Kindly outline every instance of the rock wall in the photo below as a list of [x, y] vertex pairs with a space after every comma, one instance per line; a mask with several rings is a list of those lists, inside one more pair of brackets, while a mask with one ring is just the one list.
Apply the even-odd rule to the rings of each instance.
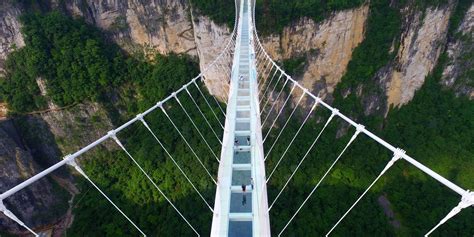
[[474, 99], [474, 87], [472, 82], [474, 81], [474, 7], [474, 2], [467, 12], [465, 17], [457, 31], [457, 35], [456, 39], [448, 44], [447, 54], [448, 52], [448, 65], [444, 70], [442, 83], [446, 86], [454, 89], [458, 95], [463, 95], [467, 96], [471, 99]]
[[403, 30], [400, 40], [400, 45], [395, 62], [392, 65], [387, 74], [382, 76], [387, 78], [386, 91], [388, 105], [400, 106], [409, 102], [413, 97], [415, 93], [423, 84], [426, 77], [436, 65], [439, 57], [446, 43], [446, 38], [448, 29], [449, 19], [453, 8], [451, 4], [447, 6], [436, 8], [429, 8], [424, 12], [419, 11], [411, 12], [414, 10], [407, 8], [403, 10], [404, 20], [402, 28]]
[[306, 66], [302, 76], [297, 76], [295, 79], [299, 80], [305, 87], [312, 89], [312, 92], [318, 95], [324, 99], [330, 99], [335, 87], [340, 81], [345, 72], [353, 51], [364, 39], [365, 25], [369, 11], [368, 4], [355, 9], [337, 12], [327, 19], [321, 22], [317, 23], [311, 19], [305, 18], [298, 21], [291, 26], [285, 27], [281, 36], [273, 36], [263, 39], [263, 46], [274, 60], [283, 60], [306, 55]]
[[[62, 195], [63, 191], [58, 190], [59, 184], [55, 183], [50, 177], [41, 180], [8, 198], [4, 201], [5, 205], [21, 220], [29, 226], [44, 226], [61, 221], [62, 216], [66, 214], [68, 198], [67, 194]], [[18, 137], [7, 122], [0, 123], [0, 172], [1, 176], [0, 189], [2, 193], [20, 183], [35, 174], [39, 173], [41, 170], [25, 146], [19, 142]], [[17, 234], [26, 234], [26, 231], [2, 214], [0, 214], [0, 224], [2, 232], [6, 231]]]
[[131, 0], [126, 1], [106, 0], [71, 0], [69, 1], [58, 1], [52, 6], [63, 9], [70, 15], [84, 18], [88, 22], [95, 25], [109, 33], [114, 41], [115, 41], [125, 49], [129, 51], [140, 50], [145, 47], [147, 49], [164, 54], [172, 52], [179, 53], [185, 53], [196, 56], [196, 46], [194, 41], [193, 30], [189, 12], [190, 12], [189, 5], [186, 0], [153, 0], [149, 1]]
[[20, 8], [15, 4], [11, 1], [0, 1], [0, 76], [4, 74], [4, 64], [8, 54], [18, 47], [23, 47], [24, 43], [23, 38], [20, 32], [21, 27], [18, 19], [22, 12]]
[[[195, 41], [197, 46], [200, 66], [201, 70], [204, 71], [226, 47], [230, 39], [232, 29], [217, 25], [205, 16], [195, 16], [193, 23], [194, 23]], [[228, 82], [232, 61], [231, 54], [227, 55], [223, 55], [222, 60], [219, 60], [220, 63], [207, 69], [204, 74], [206, 78], [205, 83], [211, 94], [216, 96], [222, 100], [226, 99], [225, 95], [228, 90]]]

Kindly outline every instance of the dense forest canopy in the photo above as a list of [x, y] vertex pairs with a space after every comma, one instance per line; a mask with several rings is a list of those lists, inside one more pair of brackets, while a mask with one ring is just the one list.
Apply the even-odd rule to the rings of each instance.
[[[46, 108], [47, 100], [51, 99], [60, 106], [92, 101], [104, 104], [116, 126], [152, 105], [182, 85], [198, 73], [198, 64], [187, 56], [171, 54], [166, 56], [157, 55], [151, 63], [138, 56], [126, 55], [105, 39], [100, 31], [80, 20], [73, 20], [57, 12], [42, 15], [36, 14], [24, 15], [22, 20], [26, 46], [15, 51], [8, 59], [6, 79], [0, 81], [0, 99], [7, 102], [12, 113], [20, 114]], [[409, 154], [462, 187], [473, 189], [474, 125], [474, 103], [464, 97], [456, 97], [452, 91], [440, 85], [442, 71], [446, 64], [446, 53], [441, 57], [437, 66], [410, 103], [399, 108], [391, 108], [388, 115], [363, 116], [363, 96], [369, 94], [381, 95], [381, 90], [374, 78], [376, 72], [396, 56], [389, 49], [399, 36], [402, 21], [400, 11], [409, 1], [371, 0], [366, 38], [355, 50], [347, 71], [334, 93], [334, 105], [391, 143], [407, 150]], [[459, 202], [458, 196], [404, 161], [399, 161], [377, 184], [334, 232], [335, 236], [409, 236], [421, 236]], [[87, 172], [145, 232], [160, 236], [186, 236], [194, 234], [120, 149], [109, 151], [100, 146], [81, 163]], [[327, 231], [378, 174], [393, 154], [366, 137], [360, 135], [286, 232], [296, 236], [323, 236]], [[125, 146], [151, 176], [187, 216], [203, 235], [209, 235], [212, 215], [156, 141], [143, 126], [136, 124], [118, 135]], [[270, 213], [273, 234], [278, 233], [355, 131], [339, 120], [331, 123], [310, 155]], [[129, 236], [138, 234], [125, 219], [121, 218], [108, 202], [83, 179], [78, 178], [81, 193], [75, 200], [75, 222], [66, 234], [74, 236]], [[303, 16], [321, 20], [333, 11], [361, 6], [365, 1], [329, 0], [286, 1], [280, 0], [257, 0], [257, 28], [265, 34], [280, 32], [284, 27]], [[213, 204], [215, 187], [162, 112], [157, 111], [145, 118], [169, 151], [191, 177], [208, 202]], [[330, 114], [319, 108], [290, 148], [291, 157], [286, 157], [268, 184], [269, 202], [273, 200], [295, 167], [297, 159], [302, 156]], [[189, 141], [214, 176], [217, 172], [217, 164], [177, 103], [173, 100], [164, 107], [187, 138], [196, 138]], [[232, 25], [234, 12], [232, 0], [192, 0], [193, 8], [220, 23]], [[463, 236], [474, 231], [472, 210], [467, 209], [439, 229], [433, 236]], [[308, 110], [298, 111], [269, 157], [267, 171], [272, 170]], [[460, 0], [451, 18], [449, 37], [460, 37], [455, 30], [470, 4], [470, 0]], [[290, 73], [300, 73], [304, 58], [296, 58], [281, 63]], [[189, 97], [179, 94], [180, 99], [199, 124], [204, 124]], [[428, 5], [447, 4], [444, 0], [414, 1], [421, 8]], [[218, 141], [208, 132], [206, 136], [217, 154], [220, 150]], [[189, 90], [200, 106], [204, 104], [195, 87]], [[47, 95], [42, 95], [38, 85], [38, 77], [46, 83]], [[278, 132], [273, 131], [264, 150], [275, 140]], [[201, 107], [208, 118], [213, 116], [209, 107]], [[214, 130], [222, 132], [216, 121], [212, 119]], [[390, 219], [386, 214], [387, 208], [395, 213]], [[353, 92], [362, 87], [362, 95]], [[118, 101], [111, 102], [111, 97], [118, 97]], [[388, 199], [389, 205], [379, 204]], [[221, 115], [216, 107], [214, 113]]]
[[[46, 108], [46, 102], [51, 99], [55, 103], [62, 106], [91, 101], [103, 104], [116, 127], [143, 111], [181, 87], [199, 73], [197, 62], [187, 56], [172, 54], [166, 56], [157, 54], [151, 62], [140, 55], [127, 56], [115, 45], [106, 41], [102, 33], [81, 20], [74, 20], [58, 12], [43, 14], [30, 14], [22, 16], [23, 30], [26, 46], [11, 54], [7, 62], [7, 75], [1, 82], [0, 93], [19, 122], [23, 121], [22, 114]], [[160, 236], [187, 236], [193, 233], [190, 228], [176, 228], [185, 224], [163, 197], [123, 152], [116, 148], [111, 152], [101, 145], [80, 160], [85, 171], [114, 201], [126, 213], [147, 233]], [[141, 124], [137, 124], [117, 135], [124, 145], [164, 192], [203, 234], [209, 233], [212, 214], [167, 155], [165, 151]], [[74, 236], [131, 236], [139, 233], [86, 181], [78, 177], [81, 192], [75, 200], [74, 206], [75, 222], [66, 234]], [[172, 155], [212, 206], [215, 189], [214, 184], [162, 112], [158, 110], [145, 118], [167, 150]], [[195, 129], [189, 126], [189, 121], [176, 101], [169, 101], [164, 107], [204, 164], [216, 176], [217, 164]], [[215, 130], [222, 134], [221, 127], [213, 117], [215, 112], [223, 122], [223, 117], [216, 105], [213, 112], [206, 105], [197, 87], [193, 85], [188, 90]], [[180, 93], [178, 98], [197, 124], [206, 124], [203, 118], [197, 111], [194, 103], [186, 93]], [[220, 150], [218, 140], [208, 130], [204, 135], [217, 155]], [[47, 86], [46, 94], [42, 95], [38, 86], [37, 78], [41, 78]], [[35, 130], [22, 122], [25, 138]], [[211, 101], [203, 84], [198, 82], [207, 99]]]

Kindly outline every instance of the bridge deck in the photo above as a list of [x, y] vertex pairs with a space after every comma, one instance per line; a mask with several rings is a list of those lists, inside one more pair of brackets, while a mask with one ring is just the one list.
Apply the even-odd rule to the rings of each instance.
[[231, 87], [227, 109], [226, 132], [224, 136], [223, 147], [219, 169], [218, 186], [216, 194], [215, 212], [211, 232], [211, 236], [234, 236], [239, 237], [262, 236], [269, 236], [269, 225], [266, 194], [265, 173], [263, 161], [263, 149], [261, 139], [261, 133], [258, 103], [257, 85], [254, 52], [251, 34], [251, 24], [248, 0], [241, 1], [240, 20], [233, 65]]

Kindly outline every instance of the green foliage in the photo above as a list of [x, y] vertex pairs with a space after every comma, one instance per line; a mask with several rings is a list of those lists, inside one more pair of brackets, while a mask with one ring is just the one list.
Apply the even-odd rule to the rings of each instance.
[[[390, 53], [390, 48], [393, 44], [400, 31], [401, 23], [401, 17], [399, 11], [394, 7], [390, 6], [390, 1], [386, 0], [373, 0], [370, 5], [370, 14], [368, 20], [366, 37], [364, 41], [354, 50], [352, 58], [348, 65], [347, 71], [336, 88], [334, 94], [335, 100], [334, 105], [343, 111], [350, 112], [350, 115], [363, 115], [363, 105], [361, 100], [357, 96], [355, 92], [359, 86], [363, 86], [363, 95], [369, 94], [378, 93], [380, 89], [373, 80], [376, 72], [390, 61], [394, 57], [394, 53]], [[351, 93], [346, 97], [348, 91]]]
[[[309, 17], [316, 21], [322, 20], [334, 11], [348, 9], [360, 6], [366, 0], [294, 0], [290, 1], [284, 0], [256, 0], [256, 21], [259, 34], [264, 35], [275, 33], [280, 33], [284, 27], [297, 20], [303, 17]], [[233, 28], [235, 14], [234, 1], [228, 0], [191, 0], [192, 6], [196, 8], [198, 12], [210, 17], [214, 21], [219, 24], [227, 24], [228, 28]]]
[[264, 35], [275, 33], [280, 33], [284, 27], [297, 20], [303, 17], [309, 17], [316, 21], [320, 21], [326, 18], [330, 14], [335, 11], [353, 8], [359, 6], [365, 2], [365, 0], [296, 0], [292, 1], [282, 0], [257, 0], [256, 5], [256, 21], [259, 34]]
[[[400, 15], [396, 6], [389, 3], [394, 1], [375, 0], [371, 2], [366, 37], [363, 43], [356, 48], [346, 74], [336, 89], [334, 105], [344, 113], [350, 115], [390, 143], [405, 149], [410, 155], [450, 180], [467, 189], [473, 189], [472, 158], [474, 154], [474, 120], [474, 103], [464, 97], [455, 97], [454, 92], [444, 88], [439, 84], [445, 63], [443, 56], [435, 69], [410, 103], [400, 108], [391, 109], [385, 120], [382, 115], [363, 117], [363, 97], [369, 95], [384, 96], [376, 80], [375, 73], [392, 60], [394, 55], [389, 53], [393, 43], [396, 49], [400, 26]], [[369, 233], [375, 236], [419, 236], [425, 234], [459, 202], [459, 196], [406, 162], [399, 161], [380, 180], [333, 232], [334, 236], [365, 236]], [[343, 214], [384, 167], [392, 155], [384, 148], [360, 134], [316, 191], [285, 232], [289, 236], [323, 236]], [[354, 132], [342, 121], [336, 119], [326, 129], [270, 212], [272, 233], [279, 233], [283, 227], [337, 156]], [[272, 202], [321, 129], [330, 114], [321, 109], [314, 112], [315, 116], [307, 122], [268, 183], [268, 200]], [[458, 216], [449, 221], [435, 232], [432, 236], [467, 236], [474, 233], [473, 213], [467, 209]], [[268, 175], [273, 169], [297, 130], [302, 118], [309, 111], [309, 106], [290, 122], [266, 161]], [[271, 133], [265, 145], [266, 153], [278, 134], [278, 130]], [[285, 122], [292, 108], [287, 105], [279, 125]], [[380, 203], [382, 197], [390, 202], [384, 208]], [[394, 216], [390, 218], [385, 214], [386, 210], [393, 211]], [[307, 104], [311, 105], [315, 101], [309, 100]], [[354, 93], [362, 87], [360, 94]]]
[[[46, 82], [47, 96], [61, 105], [86, 101], [97, 101], [103, 104], [116, 126], [120, 124], [162, 100], [198, 74], [198, 64], [187, 56], [172, 54], [167, 56], [157, 55], [151, 63], [142, 57], [132, 58], [126, 57], [115, 45], [105, 42], [99, 32], [83, 22], [70, 19], [58, 13], [49, 13], [45, 15], [27, 15], [22, 18], [26, 46], [12, 54], [7, 61], [8, 76], [0, 86], [2, 94], [14, 112], [26, 112], [45, 107], [45, 98], [41, 94], [35, 78], [40, 77]], [[135, 223], [148, 234], [154, 236], [190, 236], [193, 232], [156, 189], [122, 151], [116, 148], [111, 152], [100, 147], [81, 158], [83, 169]], [[191, 221], [201, 234], [209, 235], [212, 215], [192, 187], [177, 168], [165, 151], [139, 122], [117, 134], [126, 147], [170, 199]], [[78, 186], [82, 192], [75, 198], [74, 208], [75, 220], [68, 234], [74, 236], [123, 236], [138, 235], [137, 231], [87, 182], [79, 178]], [[211, 205], [214, 197], [215, 187], [191, 151], [161, 110], [157, 109], [145, 118], [164, 146], [182, 168]], [[187, 93], [184, 91], [177, 95], [181, 105], [173, 98], [165, 104], [164, 108], [203, 163], [215, 175], [217, 162], [196, 129], [191, 124], [183, 109], [187, 110], [215, 153], [219, 155], [220, 145]], [[196, 88], [199, 82], [189, 87], [189, 91], [217, 134], [222, 134], [222, 130], [214, 116], [213, 111], [223, 122], [223, 117], [218, 108], [209, 108]], [[25, 126], [23, 133], [32, 135], [30, 140], [34, 141], [38, 134], [31, 126]], [[210, 97], [204, 87], [200, 88], [210, 102]], [[64, 212], [65, 206], [59, 206], [56, 211]], [[91, 116], [91, 122], [97, 121], [97, 117]]]
[[211, 18], [215, 22], [219, 24], [226, 24], [231, 30], [234, 26], [235, 14], [235, 0], [190, 0], [193, 8], [196, 9], [199, 14], [205, 15]]
[[283, 63], [283, 67], [288, 74], [293, 76], [297, 76], [302, 74], [304, 70], [304, 68], [306, 61], [306, 56], [301, 56], [303, 57], [297, 57], [284, 60], [283, 59], [282, 65]]
[[36, 79], [41, 78], [46, 82], [47, 94], [58, 105], [63, 106], [87, 100], [97, 100], [100, 94], [104, 92], [108, 87], [116, 85], [120, 83], [116, 68], [115, 62], [123, 57], [118, 51], [103, 41], [99, 32], [94, 28], [81, 21], [73, 20], [57, 12], [53, 12], [45, 15], [29, 14], [22, 16], [21, 20], [23, 25], [22, 32], [24, 36], [26, 46], [11, 54], [7, 61], [7, 77], [2, 86], [2, 92], [12, 112], [29, 112], [36, 109], [40, 109], [45, 106], [44, 99], [40, 94]]
[[453, 35], [456, 30], [457, 32], [457, 30], [465, 16], [465, 15], [472, 3], [472, 1], [468, 0], [458, 0], [458, 2], [455, 9], [450, 18], [450, 22], [449, 35]]

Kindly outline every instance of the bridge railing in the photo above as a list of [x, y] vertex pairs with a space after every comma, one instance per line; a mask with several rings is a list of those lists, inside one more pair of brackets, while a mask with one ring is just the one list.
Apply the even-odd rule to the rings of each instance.
[[[232, 58], [232, 54], [237, 36], [237, 26], [239, 22], [238, 0], [236, 0], [235, 3], [236, 13], [234, 21], [234, 27], [224, 48], [214, 60], [202, 70], [199, 74], [170, 95], [164, 99], [158, 102], [153, 106], [117, 128], [109, 132], [98, 139], [79, 150], [71, 154], [64, 156], [62, 160], [37, 174], [29, 178], [0, 194], [0, 212], [4, 213], [7, 217], [21, 226], [22, 226], [35, 236], [40, 236], [34, 230], [30, 228], [23, 222], [12, 212], [4, 205], [4, 201], [8, 198], [58, 169], [66, 165], [71, 165], [80, 174], [92, 183], [104, 197], [108, 199], [115, 208], [133, 225], [141, 234], [145, 235], [105, 194], [93, 183], [79, 166], [76, 161], [79, 157], [95, 147], [110, 139], [115, 140], [117, 144], [124, 149], [133, 161], [135, 161], [117, 139], [116, 134], [128, 127], [137, 122], [142, 123], [148, 127], [144, 119], [145, 116], [158, 109], [163, 109], [163, 105], [169, 101], [177, 98], [176, 96], [181, 93], [189, 93], [190, 87], [194, 85], [198, 87], [197, 82], [200, 80], [205, 82], [205, 73], [206, 73], [213, 68], [216, 68], [224, 74], [230, 74], [230, 70], [226, 70], [226, 69], [222, 62], [227, 61], [226, 57]], [[198, 236], [200, 236], [195, 229], [174, 206], [156, 185], [156, 187], [160, 192], [183, 218]], [[146, 173], [144, 174], [152, 181], [151, 180]]]
[[[271, 71], [274, 70], [279, 73], [290, 84], [302, 90], [304, 94], [308, 95], [316, 101], [316, 104], [321, 106], [332, 112], [333, 116], [340, 118], [356, 129], [356, 134], [353, 138], [359, 134], [364, 134], [371, 139], [384, 147], [393, 153], [393, 159], [388, 163], [386, 168], [380, 173], [382, 174], [393, 165], [393, 163], [399, 159], [403, 159], [413, 166], [425, 173], [434, 179], [459, 195], [460, 195], [460, 201], [457, 206], [452, 209], [441, 221], [425, 235], [429, 235], [441, 225], [454, 216], [462, 210], [468, 207], [474, 207], [474, 192], [463, 188], [445, 178], [407, 154], [405, 151], [392, 145], [365, 128], [365, 126], [356, 122], [342, 113], [337, 109], [326, 103], [322, 99], [315, 95], [285, 72], [268, 54], [264, 48], [259, 37], [255, 23], [255, 10], [256, 0], [253, 0], [253, 4], [252, 8], [253, 12], [253, 34], [257, 54], [256, 58], [262, 60], [257, 64], [266, 72], [267, 68], [271, 68], [267, 75], [269, 76]], [[280, 236], [293, 219], [309, 197], [308, 197], [295, 214], [280, 233]], [[354, 206], [352, 206], [344, 215], [328, 234], [332, 231]], [[361, 199], [359, 199], [353, 204], [355, 205]], [[364, 192], [361, 197], [366, 194]], [[372, 187], [373, 183], [369, 188]]]

